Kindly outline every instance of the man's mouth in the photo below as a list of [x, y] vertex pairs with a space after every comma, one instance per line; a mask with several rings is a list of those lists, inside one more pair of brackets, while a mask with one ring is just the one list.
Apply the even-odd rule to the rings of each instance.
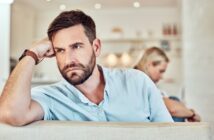
[[66, 72], [78, 70], [82, 70], [81, 69], [80, 67], [72, 67], [68, 68], [64, 71]]

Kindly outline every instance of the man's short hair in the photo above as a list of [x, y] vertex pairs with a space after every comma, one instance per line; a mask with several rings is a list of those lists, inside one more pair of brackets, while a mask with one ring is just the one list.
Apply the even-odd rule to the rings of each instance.
[[95, 23], [91, 17], [87, 15], [83, 12], [79, 10], [72, 10], [70, 11], [66, 11], [59, 14], [53, 21], [49, 26], [47, 33], [48, 35], [49, 40], [52, 41], [53, 37], [56, 33], [58, 31], [62, 29], [81, 24], [84, 27], [85, 33], [89, 40], [91, 45], [96, 37], [96, 27]]

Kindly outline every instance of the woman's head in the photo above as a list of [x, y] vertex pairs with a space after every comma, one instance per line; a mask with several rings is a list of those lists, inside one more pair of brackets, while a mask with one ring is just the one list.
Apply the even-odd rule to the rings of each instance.
[[169, 60], [169, 59], [165, 53], [164, 52], [164, 51], [157, 47], [152, 47], [147, 49], [146, 49], [143, 56], [136, 66], [136, 69], [138, 69], [144, 72], [156, 83], [161, 79], [164, 72], [166, 71]]

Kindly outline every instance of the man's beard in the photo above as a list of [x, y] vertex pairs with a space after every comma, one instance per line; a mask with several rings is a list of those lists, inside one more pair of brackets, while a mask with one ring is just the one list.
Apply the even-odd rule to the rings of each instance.
[[[95, 54], [93, 53], [88, 64], [86, 65], [84, 65], [80, 63], [72, 63], [68, 65], [64, 66], [62, 70], [59, 68], [61, 74], [64, 78], [66, 80], [71, 84], [74, 85], [78, 85], [83, 83], [92, 75], [96, 62], [95, 58], [96, 58]], [[79, 73], [75, 72], [75, 70], [79, 71], [83, 72], [78, 74]], [[71, 73], [73, 74], [67, 74], [71, 72], [70, 71], [72, 71]], [[74, 72], [73, 69], [74, 69], [75, 69]], [[70, 68], [71, 70], [69, 70]]]

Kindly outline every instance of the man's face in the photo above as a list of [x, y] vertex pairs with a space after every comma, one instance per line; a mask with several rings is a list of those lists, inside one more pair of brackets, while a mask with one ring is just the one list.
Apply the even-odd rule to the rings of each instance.
[[165, 72], [167, 68], [168, 63], [164, 61], [161, 61], [161, 63], [157, 65], [155, 65], [155, 64], [151, 62], [147, 68], [148, 73], [149, 77], [153, 80], [154, 83], [157, 83], [161, 78], [162, 80], [163, 75]]
[[62, 75], [67, 81], [73, 85], [77, 85], [81, 84], [87, 80], [91, 75], [93, 72], [96, 62], [96, 58], [99, 54], [100, 45], [98, 41], [95, 39], [92, 45], [90, 43], [87, 36], [85, 34], [84, 29], [82, 25], [76, 25], [71, 27], [60, 30], [54, 35], [53, 40], [53, 46], [55, 53], [59, 70]]

